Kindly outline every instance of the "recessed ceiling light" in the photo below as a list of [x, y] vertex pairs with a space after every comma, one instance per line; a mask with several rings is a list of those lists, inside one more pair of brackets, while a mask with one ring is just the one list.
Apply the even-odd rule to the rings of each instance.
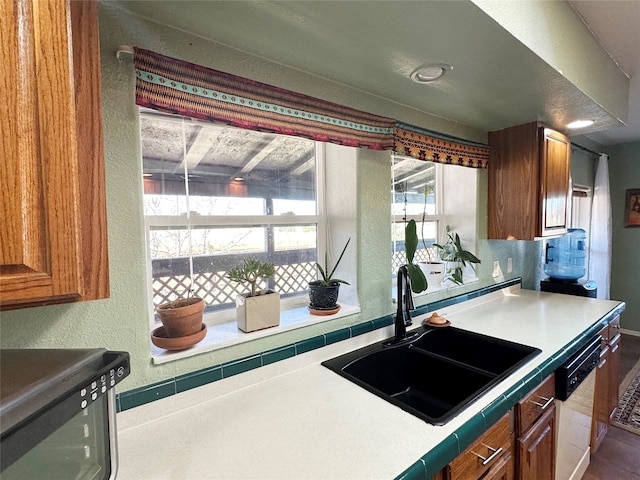
[[417, 83], [427, 83], [435, 81], [442, 77], [447, 70], [451, 70], [454, 68], [450, 65], [446, 64], [426, 64], [419, 67], [410, 75], [411, 80]]
[[567, 124], [567, 128], [572, 129], [577, 129], [586, 127], [590, 126], [594, 124], [594, 120], [578, 120]]

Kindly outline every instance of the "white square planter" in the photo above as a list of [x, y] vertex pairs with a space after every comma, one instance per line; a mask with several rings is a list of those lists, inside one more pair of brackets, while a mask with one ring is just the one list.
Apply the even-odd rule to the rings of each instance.
[[276, 326], [280, 324], [280, 295], [277, 291], [266, 294], [252, 297], [247, 297], [240, 295], [236, 297], [236, 312], [238, 328], [244, 332], [250, 332]]

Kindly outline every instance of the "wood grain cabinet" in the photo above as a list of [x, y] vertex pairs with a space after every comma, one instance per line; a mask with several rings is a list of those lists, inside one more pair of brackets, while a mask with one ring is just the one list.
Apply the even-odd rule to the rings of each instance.
[[2, 161], [0, 167], [0, 308], [5, 309], [104, 298], [109, 296], [103, 140], [100, 85], [100, 60], [98, 30], [98, 5], [96, 1], [32, 0], [0, 1], [0, 52], [2, 64], [0, 99], [2, 130]]
[[513, 238], [521, 240], [532, 240], [537, 237], [545, 237], [566, 233], [570, 167], [570, 139], [564, 135], [535, 122], [488, 133], [491, 150], [488, 171], [488, 239], [502, 239]]
[[513, 447], [513, 431], [510, 411], [505, 415], [474, 442], [463, 452], [445, 467], [443, 471], [444, 480], [499, 480], [513, 480], [514, 476]]
[[600, 359], [596, 372], [594, 407], [591, 437], [591, 454], [596, 452], [608, 432], [608, 427], [616, 411], [619, 399], [618, 383], [620, 350], [620, 344], [621, 336], [619, 331], [621, 318], [617, 316], [599, 332], [601, 336], [601, 349]]
[[555, 377], [552, 373], [543, 383], [530, 393], [515, 406], [516, 440], [516, 480], [553, 480], [555, 473]]

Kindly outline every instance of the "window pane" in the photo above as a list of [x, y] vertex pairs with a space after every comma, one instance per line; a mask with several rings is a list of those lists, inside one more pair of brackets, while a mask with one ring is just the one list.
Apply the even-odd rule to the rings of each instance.
[[316, 215], [316, 201], [294, 200], [273, 199], [273, 215]]
[[[416, 222], [417, 232], [419, 243], [414, 258], [414, 263], [427, 262], [437, 260], [437, 252], [432, 243], [436, 243], [437, 229], [437, 222]], [[397, 222], [392, 225], [392, 246], [393, 250], [392, 273], [397, 273], [398, 268], [407, 263], [405, 247], [405, 222]]]
[[171, 195], [149, 194], [144, 194], [144, 216], [161, 215], [181, 215], [185, 213], [187, 209], [186, 204], [186, 197], [183, 195]]
[[392, 215], [396, 216], [413, 215], [421, 215], [426, 208], [426, 215], [436, 215], [435, 195], [436, 187], [436, 165], [433, 163], [406, 157], [392, 156]]
[[[316, 161], [315, 142], [303, 138], [252, 131], [172, 116], [142, 112], [141, 117], [141, 146], [142, 150], [146, 215], [183, 215], [187, 210], [202, 215], [229, 215], [234, 216], [275, 214], [316, 215], [316, 196], [315, 181]], [[145, 197], [167, 197], [160, 200]]]
[[307, 225], [303, 226], [274, 227], [274, 245], [276, 251], [282, 251], [304, 249], [315, 249], [316, 247], [317, 233], [315, 225]]
[[[317, 228], [315, 224], [270, 226], [268, 218], [273, 215], [294, 221], [296, 216], [317, 216], [316, 187], [316, 159], [315, 142], [302, 138], [268, 134], [141, 110], [141, 134], [145, 216], [173, 216], [169, 226], [149, 227], [149, 241], [154, 305], [158, 305], [190, 292], [205, 299], [207, 311], [235, 307], [235, 296], [248, 288], [226, 279], [226, 272], [250, 256], [276, 264], [276, 275], [260, 287], [277, 289], [283, 297], [305, 293], [309, 281], [315, 279], [315, 264], [317, 257]], [[187, 223], [187, 211], [191, 217], [232, 216], [231, 225], [202, 224], [203, 220]], [[245, 216], [258, 217], [257, 225], [243, 225]]]

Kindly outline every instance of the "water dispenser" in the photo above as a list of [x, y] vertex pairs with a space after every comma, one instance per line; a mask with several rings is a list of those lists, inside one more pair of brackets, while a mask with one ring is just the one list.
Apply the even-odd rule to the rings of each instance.
[[549, 278], [541, 282], [541, 290], [553, 292], [592, 297], [596, 297], [596, 283], [590, 280], [582, 283], [577, 280], [585, 276], [587, 255], [586, 242], [586, 232], [582, 229], [569, 229], [567, 233], [559, 237], [548, 239], [545, 246], [545, 253], [544, 272]]

